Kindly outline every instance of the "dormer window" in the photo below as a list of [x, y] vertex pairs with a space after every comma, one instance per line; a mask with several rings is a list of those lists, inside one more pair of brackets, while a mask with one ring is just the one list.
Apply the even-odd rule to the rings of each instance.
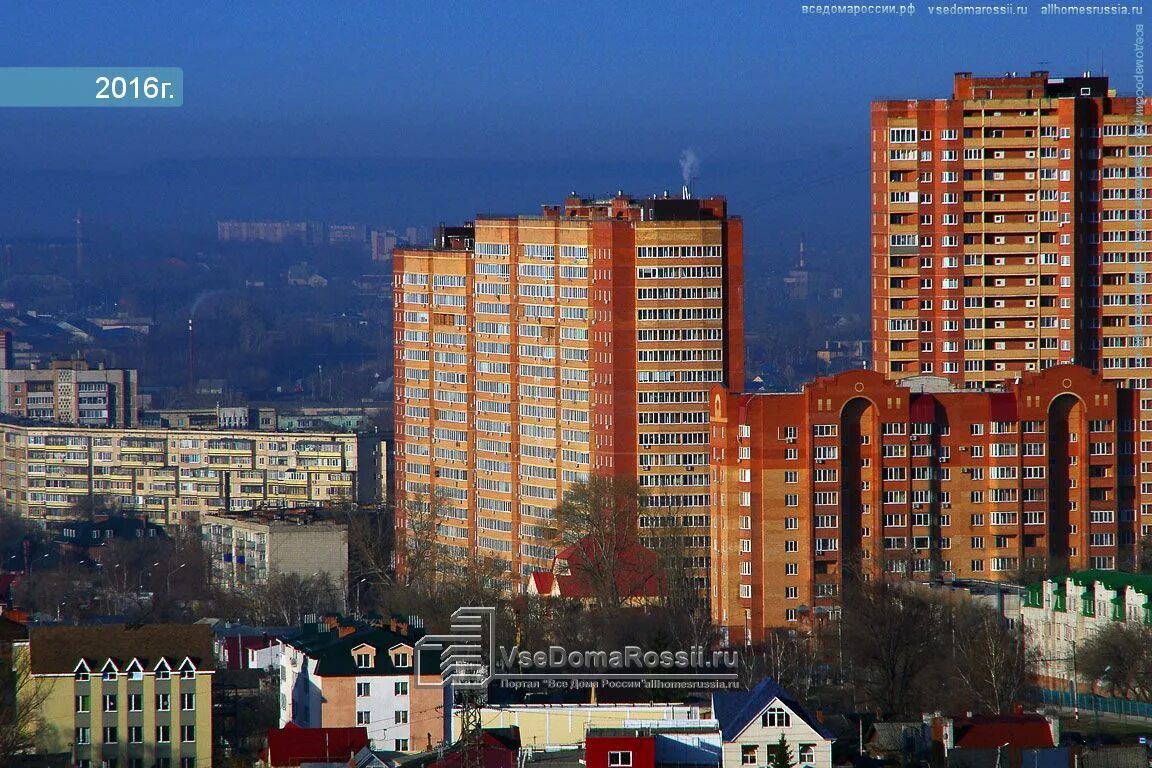
[[196, 674], [196, 669], [190, 658], [186, 658], [180, 666], [180, 677], [183, 679], [194, 679]]
[[81, 660], [74, 670], [75, 680], [78, 682], [88, 682], [90, 679], [90, 669], [86, 661]]
[[157, 665], [155, 669], [155, 676], [156, 680], [169, 680], [171, 675], [171, 670], [166, 660], [162, 659]]
[[373, 667], [372, 660], [372, 655], [368, 653], [357, 653], [355, 656], [355, 661], [357, 668], [366, 669]]
[[102, 669], [102, 679], [106, 682], [116, 682], [118, 675], [118, 670], [113, 662], [109, 660]]
[[790, 714], [784, 707], [769, 707], [762, 715], [762, 727], [778, 727], [785, 728], [790, 727]]
[[409, 666], [409, 655], [405, 652], [398, 652], [393, 655], [393, 662], [396, 667], [405, 668]]
[[139, 659], [133, 659], [126, 669], [130, 680], [135, 681], [141, 681], [143, 678], [143, 669]]

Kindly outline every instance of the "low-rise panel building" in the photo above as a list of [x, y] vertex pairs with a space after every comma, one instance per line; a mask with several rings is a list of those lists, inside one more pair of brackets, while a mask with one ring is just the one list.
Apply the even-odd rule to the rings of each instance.
[[216, 513], [201, 515], [201, 535], [216, 577], [232, 588], [267, 582], [269, 577], [276, 574], [293, 574], [304, 577], [326, 574], [342, 595], [346, 590], [348, 567], [348, 527], [330, 520], [318, 518], [308, 509], [276, 510], [247, 513]]
[[185, 768], [210, 765], [212, 741], [212, 633], [206, 625], [141, 625], [32, 627], [28, 640], [15, 643], [15, 664], [30, 676], [30, 683], [20, 689], [21, 705], [35, 708], [43, 722], [38, 752], [71, 752], [75, 767], [88, 768], [114, 764], [131, 768], [158, 765]]

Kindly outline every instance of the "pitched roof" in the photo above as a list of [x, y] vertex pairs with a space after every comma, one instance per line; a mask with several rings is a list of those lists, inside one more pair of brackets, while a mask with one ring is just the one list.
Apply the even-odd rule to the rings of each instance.
[[[613, 557], [616, 564], [615, 578], [617, 591], [623, 598], [657, 597], [665, 593], [658, 554], [654, 551], [637, 543], [623, 545]], [[557, 554], [555, 560], [568, 562], [568, 574], [556, 574], [555, 579], [561, 597], [578, 598], [590, 598], [596, 595], [593, 579], [594, 564], [598, 563], [600, 559], [597, 555], [598, 540], [591, 534], [573, 543]]]
[[993, 748], [1007, 744], [1012, 747], [1031, 749], [1055, 746], [1052, 731], [1047, 720], [1043, 716], [1036, 714], [1005, 716], [979, 716], [971, 718], [956, 718], [955, 723], [955, 745], [960, 748], [970, 749]]
[[713, 692], [713, 717], [719, 722], [723, 741], [728, 742], [734, 739], [776, 699], [825, 739], [835, 739], [834, 734], [821, 723], [799, 702], [792, 697], [771, 678], [765, 678], [751, 690], [746, 692]]
[[[397, 675], [408, 675], [414, 672], [414, 659], [409, 658], [409, 667], [396, 667], [388, 650], [398, 645], [414, 646], [424, 632], [410, 628], [407, 636], [393, 631], [388, 627], [360, 626], [342, 636], [339, 631], [310, 632], [284, 641], [318, 661], [316, 674], [322, 676]], [[357, 667], [353, 649], [363, 645], [370, 645], [375, 649], [374, 664], [370, 669]], [[435, 671], [440, 669], [440, 651], [424, 651], [421, 669]]]
[[268, 730], [268, 746], [265, 752], [270, 765], [277, 766], [299, 765], [306, 762], [345, 760], [369, 745], [366, 727], [316, 728], [302, 728], [291, 723], [284, 728]]
[[33, 627], [30, 631], [29, 645], [31, 657], [31, 669], [34, 674], [61, 674], [73, 672], [80, 660], [85, 659], [92, 670], [99, 669], [110, 659], [122, 670], [134, 658], [139, 658], [146, 669], [152, 669], [161, 658], [167, 659], [174, 669], [189, 657], [199, 669], [213, 669], [212, 630], [206, 625], [154, 624], [135, 627], [122, 625]]

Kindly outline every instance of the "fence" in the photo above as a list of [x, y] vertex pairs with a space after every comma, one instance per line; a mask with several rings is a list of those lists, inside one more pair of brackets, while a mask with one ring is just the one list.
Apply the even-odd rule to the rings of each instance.
[[1070, 690], [1057, 691], [1051, 690], [1041, 690], [1043, 704], [1071, 709], [1077, 704], [1082, 717], [1087, 713], [1097, 712], [1125, 717], [1143, 718], [1152, 720], [1152, 703], [1097, 695], [1090, 693], [1080, 693], [1076, 699]]

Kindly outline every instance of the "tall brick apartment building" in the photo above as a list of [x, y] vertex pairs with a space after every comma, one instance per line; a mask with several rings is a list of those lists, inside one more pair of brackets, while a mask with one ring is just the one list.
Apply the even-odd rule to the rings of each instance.
[[1152, 381], [1152, 361], [1145, 328], [1152, 323], [1152, 294], [1147, 289], [1150, 139], [1145, 129], [1145, 115], [1134, 97], [1117, 96], [1106, 77], [1055, 78], [1040, 70], [1026, 76], [980, 77], [958, 72], [950, 99], [875, 101], [872, 106], [872, 256], [875, 369], [895, 379], [927, 373], [975, 388], [1062, 363], [1081, 363], [1131, 387], [1148, 387]]
[[443, 500], [440, 545], [461, 558], [474, 553], [509, 562], [509, 588], [520, 589], [523, 574], [550, 567], [554, 553], [547, 529], [564, 487], [593, 473], [637, 476], [655, 508], [677, 507], [688, 530], [692, 571], [702, 588], [708, 583], [709, 545], [708, 391], [717, 383], [739, 388], [743, 381], [743, 277], [742, 220], [728, 216], [724, 198], [633, 198], [621, 194], [597, 201], [574, 196], [536, 216], [479, 216], [472, 225], [442, 230], [431, 250], [397, 249], [394, 253], [396, 418], [396, 487], [399, 498], [417, 502], [434, 494]]
[[714, 618], [739, 643], [749, 631], [756, 641], [765, 628], [795, 623], [802, 607], [836, 607], [845, 577], [853, 566], [924, 580], [935, 577], [1006, 579], [1048, 563], [1065, 562], [1072, 569], [1111, 569], [1131, 563], [1137, 534], [1152, 530], [1152, 489], [1142, 489], [1135, 473], [1152, 470], [1152, 441], [1147, 440], [1152, 402], [1080, 366], [1062, 365], [1026, 375], [1004, 387], [974, 391], [956, 388], [940, 377], [916, 377], [895, 382], [874, 371], [853, 371], [814, 380], [797, 394], [738, 394], [717, 386], [711, 393], [711, 420], [713, 577], [711, 595]]

